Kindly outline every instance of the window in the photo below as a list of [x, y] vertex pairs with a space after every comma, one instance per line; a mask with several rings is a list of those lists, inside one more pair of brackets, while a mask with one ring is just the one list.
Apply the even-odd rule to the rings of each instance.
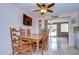
[[65, 24], [61, 24], [61, 32], [68, 32], [68, 23], [63, 23]]

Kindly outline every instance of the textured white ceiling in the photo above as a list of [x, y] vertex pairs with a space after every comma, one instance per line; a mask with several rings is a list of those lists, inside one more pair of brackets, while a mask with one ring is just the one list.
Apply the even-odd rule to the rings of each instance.
[[[69, 12], [70, 11], [78, 11], [79, 9], [79, 3], [55, 3], [54, 7], [49, 8], [55, 12], [51, 13], [47, 12], [46, 15], [50, 15], [54, 13]], [[31, 3], [17, 3], [16, 5], [20, 7], [21, 9], [31, 16], [36, 17], [41, 17], [40, 14], [40, 12], [33, 12], [31, 11], [35, 10], [39, 8], [35, 5], [37, 4]]]

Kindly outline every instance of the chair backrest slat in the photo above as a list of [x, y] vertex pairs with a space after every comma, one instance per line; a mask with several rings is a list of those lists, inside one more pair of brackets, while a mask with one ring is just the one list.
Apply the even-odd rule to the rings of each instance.
[[20, 27], [19, 30], [20, 28], [20, 37], [22, 38], [26, 36], [26, 34], [25, 29]]
[[12, 45], [13, 54], [14, 54], [19, 51], [16, 50], [20, 48], [19, 47], [20, 39], [19, 34], [16, 33], [20, 33], [18, 32], [20, 31], [15, 28], [11, 28], [10, 26], [10, 32]]
[[27, 36], [31, 35], [31, 33], [30, 29], [27, 29]]

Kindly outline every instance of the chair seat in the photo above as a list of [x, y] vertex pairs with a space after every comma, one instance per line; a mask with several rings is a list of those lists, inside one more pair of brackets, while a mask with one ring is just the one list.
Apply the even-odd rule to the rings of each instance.
[[30, 44], [23, 44], [21, 48], [24, 50], [29, 50], [30, 48]]
[[27, 44], [24, 44], [20, 46], [15, 49], [14, 52], [16, 54], [18, 54], [18, 52], [21, 53], [26, 51], [30, 49], [30, 44], [26, 45]]

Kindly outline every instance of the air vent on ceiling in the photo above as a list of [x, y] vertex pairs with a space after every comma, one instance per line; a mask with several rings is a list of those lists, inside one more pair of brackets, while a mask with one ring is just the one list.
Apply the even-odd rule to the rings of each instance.
[[58, 18], [60, 16], [55, 15], [57, 16], [50, 16], [53, 18]]

